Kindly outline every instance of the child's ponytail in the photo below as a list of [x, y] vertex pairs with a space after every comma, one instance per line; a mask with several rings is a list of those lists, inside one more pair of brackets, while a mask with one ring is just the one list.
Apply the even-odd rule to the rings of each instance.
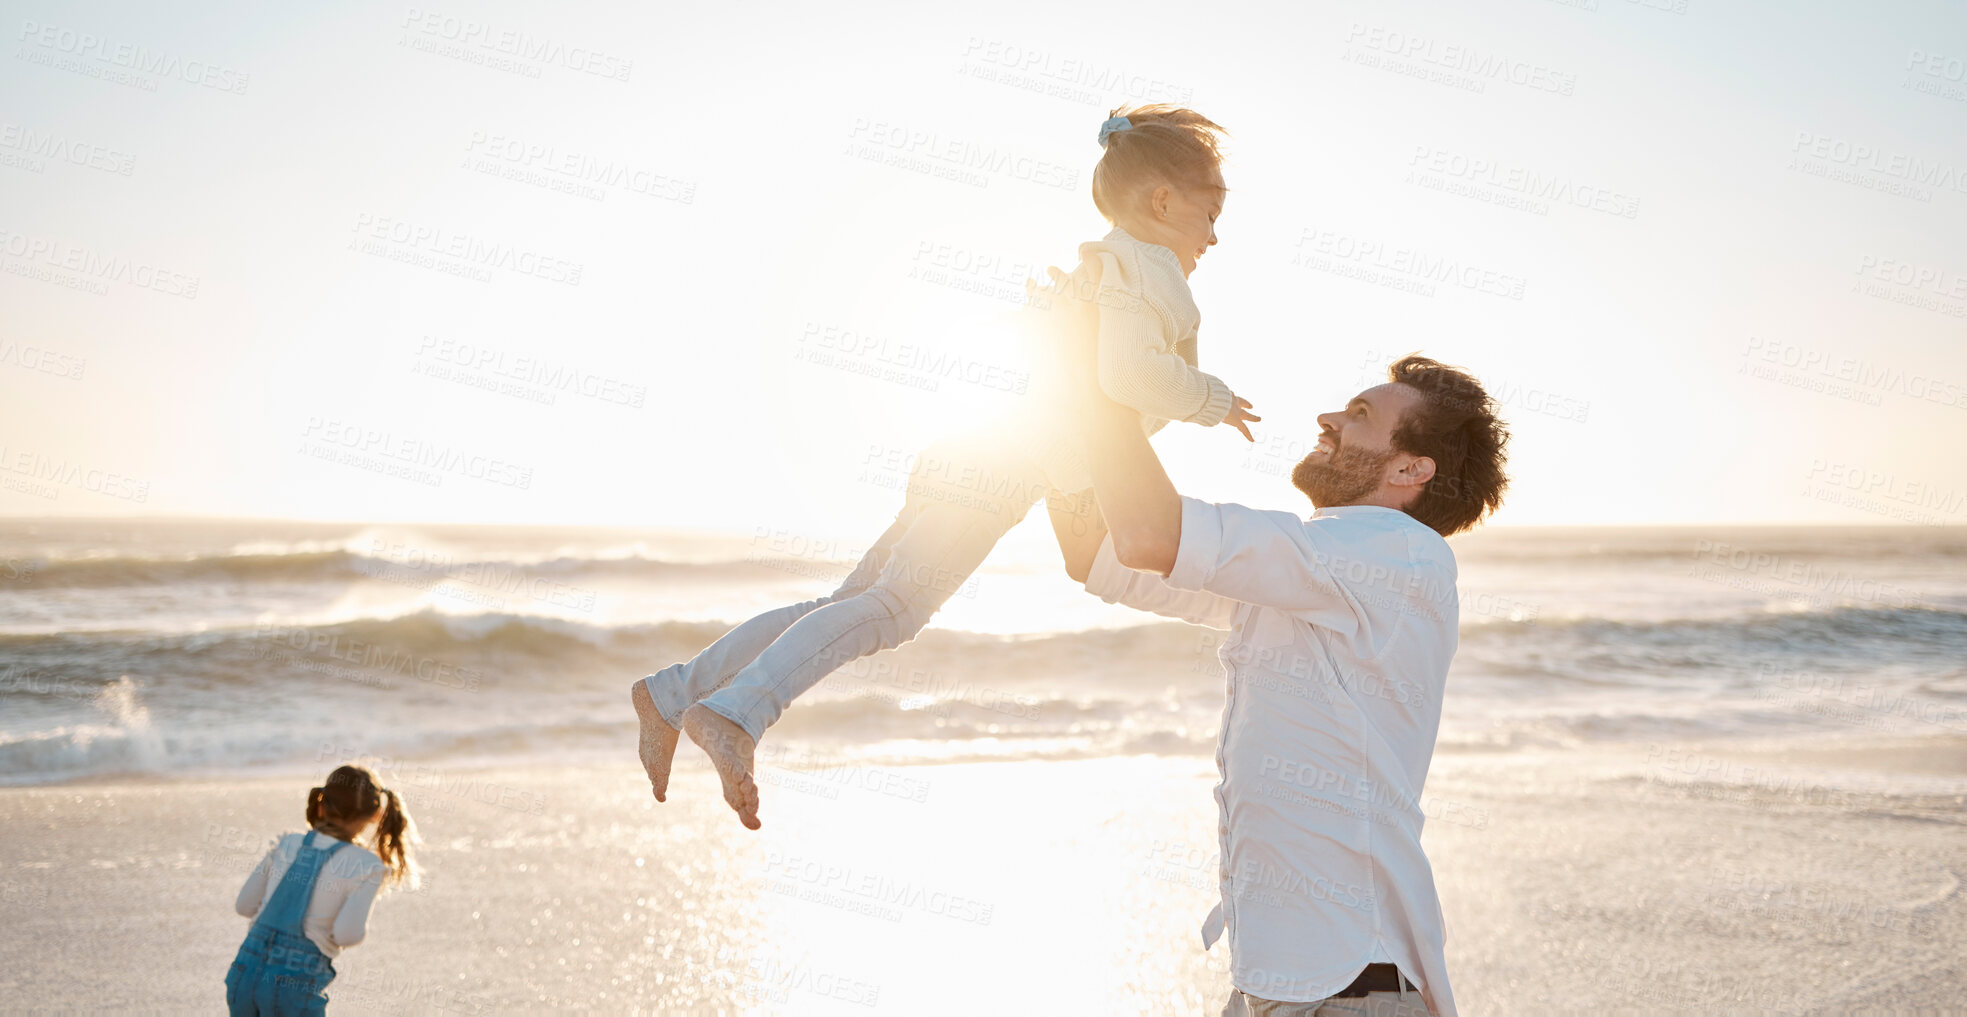
[[325, 792], [325, 787], [315, 787], [310, 790], [306, 810], [306, 820], [310, 827], [316, 826], [322, 820], [322, 805]]
[[378, 822], [375, 837], [376, 852], [388, 870], [385, 880], [386, 887], [407, 883], [414, 889], [417, 882], [417, 870], [409, 848], [416, 838], [413, 822], [399, 796], [394, 790], [384, 788], [380, 791], [385, 800], [383, 813]]

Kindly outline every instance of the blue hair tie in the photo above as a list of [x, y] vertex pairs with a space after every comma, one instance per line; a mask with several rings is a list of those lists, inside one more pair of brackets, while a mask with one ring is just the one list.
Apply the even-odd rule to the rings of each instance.
[[1102, 148], [1106, 148], [1110, 136], [1115, 133], [1130, 130], [1133, 126], [1127, 117], [1116, 116], [1108, 119], [1101, 125], [1098, 136], [1098, 142]]

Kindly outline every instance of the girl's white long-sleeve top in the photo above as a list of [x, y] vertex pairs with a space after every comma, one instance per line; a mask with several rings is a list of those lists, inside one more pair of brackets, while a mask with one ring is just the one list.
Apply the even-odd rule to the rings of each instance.
[[[1034, 305], [1051, 311], [1059, 304], [1091, 304], [1097, 317], [1099, 385], [1108, 397], [1141, 413], [1144, 432], [1153, 435], [1173, 419], [1210, 427], [1222, 422], [1234, 405], [1234, 394], [1223, 381], [1197, 368], [1197, 336], [1201, 318], [1177, 255], [1167, 247], [1143, 242], [1117, 226], [1100, 240], [1079, 245], [1081, 262], [1063, 289], [1056, 287]], [[1056, 395], [1040, 392], [1035, 410], [1020, 419], [1028, 445], [1052, 487], [1066, 493], [1092, 487], [1091, 472], [1071, 434], [1071, 427], [1057, 416]]]
[[[302, 926], [307, 936], [329, 959], [337, 956], [342, 949], [360, 943], [366, 934], [366, 925], [372, 904], [382, 885], [386, 866], [373, 852], [352, 843], [328, 859], [315, 884]], [[236, 912], [247, 919], [258, 916], [302, 848], [305, 833], [293, 833], [282, 836], [255, 868], [240, 890], [235, 903]], [[339, 842], [323, 833], [316, 841], [324, 851]]]
[[1103, 240], [1080, 245], [1082, 263], [1099, 262], [1102, 268], [1098, 286], [1098, 369], [1100, 386], [1109, 398], [1162, 422], [1177, 420], [1211, 427], [1221, 422], [1233, 407], [1233, 392], [1219, 379], [1198, 369], [1196, 349], [1200, 315], [1177, 254], [1165, 246], [1144, 243], [1117, 226]]

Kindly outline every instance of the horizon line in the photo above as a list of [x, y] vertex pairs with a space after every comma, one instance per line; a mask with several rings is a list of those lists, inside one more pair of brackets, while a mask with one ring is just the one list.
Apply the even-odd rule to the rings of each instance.
[[[603, 529], [640, 530], [678, 534], [729, 535], [741, 533], [757, 527], [717, 528], [694, 526], [668, 526], [647, 522], [458, 521], [435, 519], [367, 519], [180, 513], [41, 515], [0, 513], [0, 523], [173, 522], [276, 523], [330, 526], [437, 526], [463, 528]], [[1486, 522], [1456, 538], [1494, 530], [1580, 530], [1737, 528], [1750, 529], [1852, 529], [1927, 531], [1967, 530], [1967, 522], [1937, 524], [1900, 521], [1837, 521], [1708, 520], [1686, 521], [1579, 523], [1540, 523]]]

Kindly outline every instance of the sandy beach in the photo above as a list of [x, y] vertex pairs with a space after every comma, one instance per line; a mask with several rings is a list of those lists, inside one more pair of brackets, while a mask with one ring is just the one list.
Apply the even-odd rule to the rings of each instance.
[[[471, 770], [403, 765], [394, 772], [423, 826], [426, 885], [380, 902], [366, 942], [344, 953], [331, 994], [337, 1013], [496, 1013], [568, 1008], [647, 1013], [1212, 1013], [1226, 991], [1226, 957], [1202, 951], [1195, 930], [1215, 891], [1213, 763], [1203, 758], [1130, 757], [1082, 761], [765, 769], [764, 831], [747, 835], [718, 800], [709, 770], [686, 758], [668, 804], [653, 804], [633, 766]], [[1464, 1012], [1830, 1013], [1950, 1009], [1967, 983], [1964, 800], [1905, 776], [1873, 794], [1822, 781], [1824, 760], [1679, 744], [1631, 751], [1440, 755], [1426, 795], [1426, 836], [1448, 920], [1450, 970]], [[220, 782], [96, 783], [0, 790], [0, 895], [10, 919], [0, 927], [0, 994], [15, 1013], [73, 1009], [211, 1012], [221, 999], [220, 979], [246, 924], [230, 912], [231, 897], [269, 835], [294, 826], [305, 784], [291, 779], [231, 779]]]

